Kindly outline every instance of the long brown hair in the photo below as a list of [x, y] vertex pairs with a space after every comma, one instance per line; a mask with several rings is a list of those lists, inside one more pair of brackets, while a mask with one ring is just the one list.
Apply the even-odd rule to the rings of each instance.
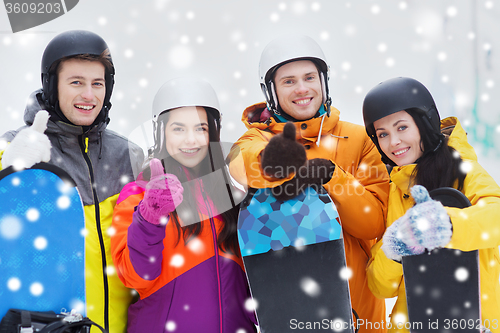
[[[458, 152], [453, 148], [448, 145], [448, 137], [443, 136], [441, 145], [437, 147], [431, 136], [428, 129], [424, 124], [418, 110], [409, 109], [405, 110], [414, 120], [419, 130], [421, 138], [421, 148], [424, 153], [416, 162], [416, 166], [412, 173], [412, 179], [414, 183], [425, 187], [429, 191], [441, 187], [456, 187], [460, 192], [463, 188], [464, 182], [466, 175], [460, 167], [463, 161]], [[457, 186], [454, 185], [457, 181]]]

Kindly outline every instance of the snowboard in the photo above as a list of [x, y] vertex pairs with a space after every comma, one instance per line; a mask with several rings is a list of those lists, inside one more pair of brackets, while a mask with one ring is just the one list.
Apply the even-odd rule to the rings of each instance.
[[[438, 333], [445, 332], [480, 332], [480, 299], [479, 276], [479, 262], [478, 251], [463, 252], [455, 249], [440, 248], [428, 253], [412, 256], [406, 256], [402, 259], [409, 318], [411, 325], [410, 332], [434, 332]], [[451, 207], [464, 208], [471, 205], [466, 196], [456, 189], [450, 188], [439, 188], [429, 192], [432, 199], [439, 201], [445, 206]]]
[[4, 169], [0, 173], [0, 318], [4, 316], [9, 308], [13, 308], [36, 311], [53, 311], [57, 313], [74, 309], [85, 315], [84, 256], [84, 237], [85, 223], [83, 205], [75, 183], [65, 171], [51, 164], [39, 163], [29, 169], [25, 169], [17, 172], [11, 167]]
[[272, 194], [270, 189], [252, 189], [241, 204], [238, 222], [238, 240], [257, 316], [260, 331], [264, 333], [291, 332], [299, 329], [304, 332], [318, 331], [328, 329], [338, 332], [353, 332], [352, 315], [348, 281], [349, 275], [346, 263], [341, 223], [336, 207], [323, 187], [315, 189], [309, 187], [294, 199], [279, 202]]

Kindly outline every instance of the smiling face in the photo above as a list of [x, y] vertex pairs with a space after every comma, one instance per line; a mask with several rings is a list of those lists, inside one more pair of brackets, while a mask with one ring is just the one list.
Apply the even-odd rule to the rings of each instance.
[[165, 131], [166, 147], [168, 154], [181, 164], [189, 168], [196, 168], [205, 157], [208, 151], [209, 133], [207, 114], [203, 107], [182, 107], [168, 112], [169, 117], [165, 127]]
[[96, 61], [89, 61], [77, 59], [69, 59], [61, 62], [58, 77], [58, 96], [60, 109], [69, 121], [75, 125], [83, 126], [87, 126], [92, 124], [100, 112], [102, 108], [106, 90], [105, 85], [105, 69], [103, 63]]
[[421, 138], [419, 130], [413, 118], [405, 111], [399, 111], [374, 122], [374, 126], [378, 142], [381, 149], [396, 165], [400, 166], [414, 163], [419, 158], [424, 154], [421, 148]]
[[321, 80], [317, 68], [313, 62], [308, 60], [301, 60], [288, 63], [278, 68], [275, 74], [274, 82], [275, 82], [277, 96], [279, 104], [283, 111], [297, 120], [304, 120], [312, 118], [319, 109], [322, 103], [322, 97]]

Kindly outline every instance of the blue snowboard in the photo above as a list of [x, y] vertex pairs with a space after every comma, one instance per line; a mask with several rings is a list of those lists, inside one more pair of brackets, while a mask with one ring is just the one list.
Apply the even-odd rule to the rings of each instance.
[[85, 314], [84, 259], [84, 238], [85, 222], [82, 202], [74, 182], [64, 170], [46, 163], [40, 163], [31, 168], [16, 172], [10, 167], [0, 172], [0, 318], [4, 316], [9, 308], [14, 308], [37, 311], [53, 310], [57, 313], [64, 309], [68, 310], [77, 309], [80, 313]]
[[[260, 330], [264, 333], [285, 332], [292, 332], [302, 327], [307, 328], [308, 323], [319, 322], [322, 329], [332, 329], [336, 332], [352, 332], [352, 316], [343, 239], [339, 216], [334, 203], [322, 187], [317, 191], [310, 187], [296, 198], [284, 202], [276, 200], [269, 189], [260, 189], [250, 192], [246, 199], [242, 202], [238, 222], [238, 239], [252, 296], [256, 304], [256, 312]], [[305, 333], [312, 330], [300, 329]]]

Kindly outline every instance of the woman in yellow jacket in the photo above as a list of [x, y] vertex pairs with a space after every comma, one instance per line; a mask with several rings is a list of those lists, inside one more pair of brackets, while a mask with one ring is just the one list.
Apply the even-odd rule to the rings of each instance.
[[[458, 249], [464, 251], [479, 250], [481, 315], [481, 323], [493, 332], [500, 332], [500, 287], [499, 283], [500, 263], [499, 255], [500, 235], [500, 188], [493, 179], [479, 164], [474, 150], [467, 141], [466, 134], [457, 119], [452, 117], [441, 120], [431, 94], [421, 83], [413, 79], [399, 77], [382, 82], [367, 93], [363, 106], [363, 114], [367, 132], [379, 150], [385, 163], [393, 166], [391, 173], [391, 185], [388, 204], [387, 229], [383, 238], [371, 249], [372, 257], [367, 266], [368, 286], [376, 297], [385, 298], [398, 297], [391, 315], [388, 332], [410, 332], [403, 327], [409, 327], [403, 271], [400, 261], [402, 256], [416, 254], [439, 247]], [[443, 207], [435, 201], [426, 202], [426, 209], [411, 196], [416, 196], [419, 190], [426, 194], [433, 189], [446, 186], [458, 189], [470, 200], [472, 206], [464, 209]], [[403, 232], [404, 224], [409, 222], [410, 211], [414, 214], [420, 214], [430, 222], [429, 233], [415, 234]], [[430, 210], [440, 210], [445, 214], [430, 215]]]

